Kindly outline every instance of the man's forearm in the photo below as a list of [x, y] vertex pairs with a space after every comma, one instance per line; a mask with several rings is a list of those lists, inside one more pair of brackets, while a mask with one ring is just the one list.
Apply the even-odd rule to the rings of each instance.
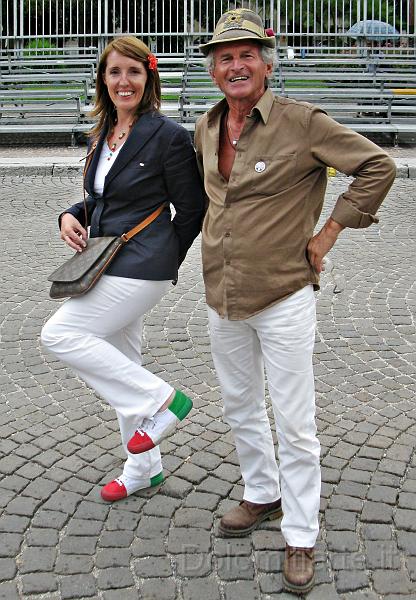
[[323, 259], [335, 243], [339, 234], [345, 227], [331, 218], [329, 218], [324, 225], [318, 234], [315, 235], [309, 242], [307, 249], [309, 261], [319, 274], [322, 270], [323, 265], [322, 263]]
[[345, 228], [344, 226], [340, 224], [330, 217], [329, 217], [325, 224], [323, 228], [328, 230], [332, 235], [334, 234], [338, 236]]

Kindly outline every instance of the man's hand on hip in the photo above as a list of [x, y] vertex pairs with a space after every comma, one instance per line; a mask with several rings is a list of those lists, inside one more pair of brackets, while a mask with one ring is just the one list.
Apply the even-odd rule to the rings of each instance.
[[309, 261], [317, 273], [321, 273], [323, 269], [323, 259], [333, 246], [337, 239], [339, 234], [345, 227], [339, 224], [330, 217], [319, 233], [312, 237], [307, 246], [307, 253]]

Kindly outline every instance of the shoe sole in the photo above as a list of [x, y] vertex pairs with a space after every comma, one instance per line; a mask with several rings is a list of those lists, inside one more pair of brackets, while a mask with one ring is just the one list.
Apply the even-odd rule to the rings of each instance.
[[103, 494], [101, 491], [100, 495], [103, 501], [109, 503], [113, 503], [124, 499], [128, 497], [128, 495], [122, 496], [114, 496]]
[[247, 535], [257, 529], [261, 523], [267, 520], [271, 520], [270, 521], [278, 519], [282, 517], [283, 513], [281, 509], [277, 509], [266, 513], [259, 519], [249, 528], [234, 530], [230, 529], [226, 529], [219, 525], [219, 531], [223, 537], [243, 537]]
[[283, 573], [283, 586], [285, 590], [298, 595], [302, 595], [309, 592], [313, 587], [315, 583], [315, 574], [311, 580], [302, 586], [298, 586], [290, 582], [286, 579]]

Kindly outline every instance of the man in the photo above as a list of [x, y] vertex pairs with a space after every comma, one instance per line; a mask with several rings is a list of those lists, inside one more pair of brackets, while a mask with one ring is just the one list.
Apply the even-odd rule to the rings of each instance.
[[[283, 573], [284, 585], [289, 591], [300, 594], [311, 589], [315, 580], [313, 550], [318, 532], [318, 516], [320, 493], [319, 443], [316, 436], [314, 384], [312, 362], [316, 318], [313, 288], [317, 289], [323, 259], [345, 227], [366, 227], [377, 220], [375, 214], [394, 180], [395, 163], [376, 145], [332, 120], [323, 111], [312, 105], [274, 96], [267, 86], [267, 80], [272, 74], [276, 40], [266, 34], [259, 16], [248, 9], [236, 9], [226, 13], [219, 19], [212, 40], [200, 47], [205, 56], [212, 79], [226, 97], [201, 118], [196, 126], [195, 143], [208, 197], [208, 206], [203, 228], [202, 250], [213, 358], [220, 382], [224, 401], [224, 418], [232, 427], [245, 486], [244, 501], [221, 518], [220, 531], [225, 537], [250, 534], [264, 520], [282, 516], [281, 529], [287, 543]], [[355, 178], [351, 185], [338, 199], [330, 217], [317, 235], [312, 234], [322, 209], [328, 164]], [[266, 371], [278, 438], [279, 471], [276, 462], [273, 441], [264, 401], [264, 366]]]

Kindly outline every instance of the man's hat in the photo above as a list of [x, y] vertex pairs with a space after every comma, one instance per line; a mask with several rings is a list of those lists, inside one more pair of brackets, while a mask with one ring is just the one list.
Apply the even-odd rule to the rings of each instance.
[[216, 44], [241, 40], [252, 40], [270, 48], [275, 48], [276, 41], [272, 30], [265, 30], [260, 16], [250, 9], [242, 8], [229, 10], [221, 16], [217, 24], [211, 41], [200, 45], [199, 48], [206, 57], [211, 49], [215, 48]]

